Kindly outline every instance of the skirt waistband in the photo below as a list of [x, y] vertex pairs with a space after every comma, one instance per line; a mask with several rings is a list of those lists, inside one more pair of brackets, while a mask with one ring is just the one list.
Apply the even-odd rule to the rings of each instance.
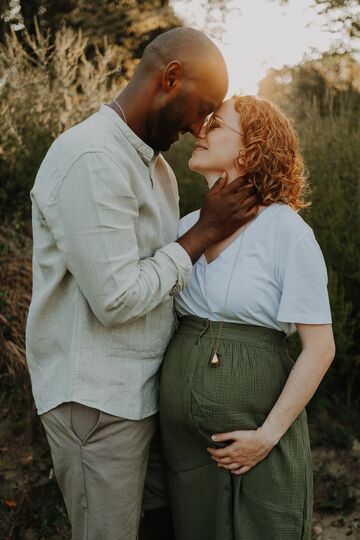
[[[215, 321], [211, 321], [211, 327], [215, 339], [217, 340], [221, 326], [220, 340], [224, 339], [234, 341], [252, 343], [257, 345], [264, 344], [268, 344], [280, 346], [286, 346], [286, 334], [283, 332], [260, 326], [244, 324]], [[178, 332], [187, 334], [196, 335], [200, 338], [205, 337], [211, 337], [210, 320], [189, 315], [179, 318], [179, 323]]]

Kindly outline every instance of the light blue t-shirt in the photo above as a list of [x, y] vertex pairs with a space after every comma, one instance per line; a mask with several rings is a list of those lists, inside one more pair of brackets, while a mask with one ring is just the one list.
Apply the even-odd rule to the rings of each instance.
[[[215, 260], [208, 264], [204, 255], [194, 265], [188, 286], [176, 298], [176, 309], [179, 316], [190, 315], [213, 320], [262, 326], [282, 331], [289, 335], [296, 331], [294, 323], [317, 324], [331, 324], [331, 315], [327, 287], [327, 272], [323, 256], [312, 230], [299, 215], [288, 206], [281, 204], [273, 204], [263, 210], [232, 243]], [[199, 220], [199, 211], [194, 211], [180, 220], [178, 231], [178, 237], [182, 235]], [[226, 307], [225, 300], [230, 277], [233, 273]], [[206, 286], [208, 305], [204, 293], [204, 282], [206, 265]]]

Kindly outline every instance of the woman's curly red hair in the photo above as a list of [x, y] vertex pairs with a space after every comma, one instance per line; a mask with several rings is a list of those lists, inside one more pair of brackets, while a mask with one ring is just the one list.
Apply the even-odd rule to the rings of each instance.
[[256, 187], [259, 198], [259, 204], [267, 206], [273, 203], [285, 203], [297, 211], [310, 205], [306, 199], [309, 191], [309, 187], [303, 158], [299, 148], [299, 141], [291, 122], [280, 110], [277, 106], [266, 100], [257, 98], [253, 96], [233, 96], [233, 100], [235, 109], [239, 115], [239, 121], [244, 137], [244, 168], [246, 172], [245, 178], [248, 182]]

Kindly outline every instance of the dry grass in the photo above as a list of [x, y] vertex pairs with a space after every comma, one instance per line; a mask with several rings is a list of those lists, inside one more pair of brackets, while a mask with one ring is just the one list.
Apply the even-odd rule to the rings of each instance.
[[62, 132], [85, 118], [97, 110], [102, 103], [111, 101], [118, 92], [125, 81], [116, 74], [120, 61], [118, 49], [104, 39], [101, 52], [99, 48], [93, 48], [91, 59], [87, 57], [87, 48], [88, 40], [79, 32], [65, 27], [52, 37], [37, 31], [35, 36], [26, 35], [22, 42], [15, 33], [7, 35], [5, 44], [0, 44], [0, 113], [2, 120], [0, 135], [0, 210], [8, 215], [21, 208], [28, 217], [30, 204], [28, 194], [32, 186], [38, 168], [53, 140]]
[[1, 378], [5, 379], [7, 388], [12, 383], [22, 387], [27, 393], [29, 389], [29, 380], [25, 354], [25, 328], [27, 312], [31, 297], [32, 276], [31, 263], [31, 241], [29, 237], [18, 234], [16, 224], [12, 223], [11, 225], [3, 226], [0, 231], [0, 370]]

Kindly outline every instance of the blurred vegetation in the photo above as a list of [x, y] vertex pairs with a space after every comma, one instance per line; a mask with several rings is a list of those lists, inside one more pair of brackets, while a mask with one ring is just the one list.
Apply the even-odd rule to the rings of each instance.
[[[329, 30], [342, 36], [347, 35], [350, 39], [349, 43], [351, 51], [352, 50], [356, 49], [359, 43], [356, 39], [360, 37], [360, 0], [313, 0], [314, 5], [318, 6], [318, 13], [322, 15], [326, 15], [324, 26]], [[289, 0], [272, 0], [283, 4], [287, 4]], [[342, 47], [344, 44], [342, 41]]]
[[22, 40], [13, 32], [6, 37], [4, 45], [0, 45], [0, 73], [4, 73], [0, 90], [0, 114], [3, 120], [0, 138], [0, 209], [8, 214], [15, 210], [19, 213], [29, 215], [29, 188], [33, 183], [37, 169], [52, 141], [63, 131], [99, 108], [100, 103], [117, 92], [116, 78], [110, 78], [115, 69], [111, 67], [117, 58], [115, 48], [104, 41], [105, 49], [104, 54], [97, 49], [91, 62], [86, 58], [85, 51], [87, 40], [81, 32], [64, 27], [56, 33], [55, 37], [52, 41], [49, 34], [43, 35], [36, 24], [36, 32], [34, 36], [27, 34]]
[[12, 30], [17, 34], [20, 40], [26, 39], [27, 34], [34, 36], [37, 32], [37, 24], [42, 33], [49, 32], [53, 39], [56, 34], [64, 25], [76, 31], [80, 30], [87, 39], [86, 54], [89, 59], [97, 47], [104, 53], [104, 35], [109, 44], [116, 46], [117, 55], [121, 61], [120, 65], [123, 76], [130, 78], [135, 60], [140, 58], [146, 45], [157, 35], [175, 26], [179, 26], [183, 23], [176, 17], [167, 0], [56, 0], [0, 0], [0, 41], [5, 41], [7, 33]]
[[[2, 120], [0, 136], [0, 249], [0, 455], [2, 495], [0, 501], [0, 537], [15, 539], [60, 539], [69, 536], [64, 509], [55, 480], [49, 478], [51, 463], [43, 434], [33, 406], [25, 360], [24, 327], [31, 290], [31, 237], [29, 192], [40, 164], [53, 139], [63, 131], [97, 110], [100, 104], [111, 100], [130, 76], [146, 43], [158, 33], [179, 24], [167, 1], [104, 0], [100, 2], [75, 0], [0, 0], [0, 113]], [[360, 209], [360, 66], [350, 54], [329, 54], [317, 60], [305, 61], [295, 67], [270, 70], [260, 86], [260, 94], [278, 103], [293, 119], [299, 133], [313, 188], [312, 207], [302, 215], [313, 228], [323, 251], [329, 271], [329, 286], [337, 347], [336, 360], [310, 406], [312, 440], [319, 444], [349, 453], [356, 435], [359, 439], [360, 421], [358, 414], [360, 374]], [[179, 180], [182, 215], [198, 208], [207, 189], [204, 180], [186, 167], [193, 148], [192, 136], [186, 135], [165, 154]], [[315, 507], [324, 512], [351, 511], [355, 501], [346, 476], [337, 487], [330, 460], [324, 469], [319, 466], [315, 476]], [[290, 344], [294, 356], [299, 345], [295, 337]], [[351, 466], [355, 472], [357, 458], [352, 457]], [[7, 441], [16, 446], [16, 456]], [[210, 6], [216, 4], [216, 0], [208, 0]]]

